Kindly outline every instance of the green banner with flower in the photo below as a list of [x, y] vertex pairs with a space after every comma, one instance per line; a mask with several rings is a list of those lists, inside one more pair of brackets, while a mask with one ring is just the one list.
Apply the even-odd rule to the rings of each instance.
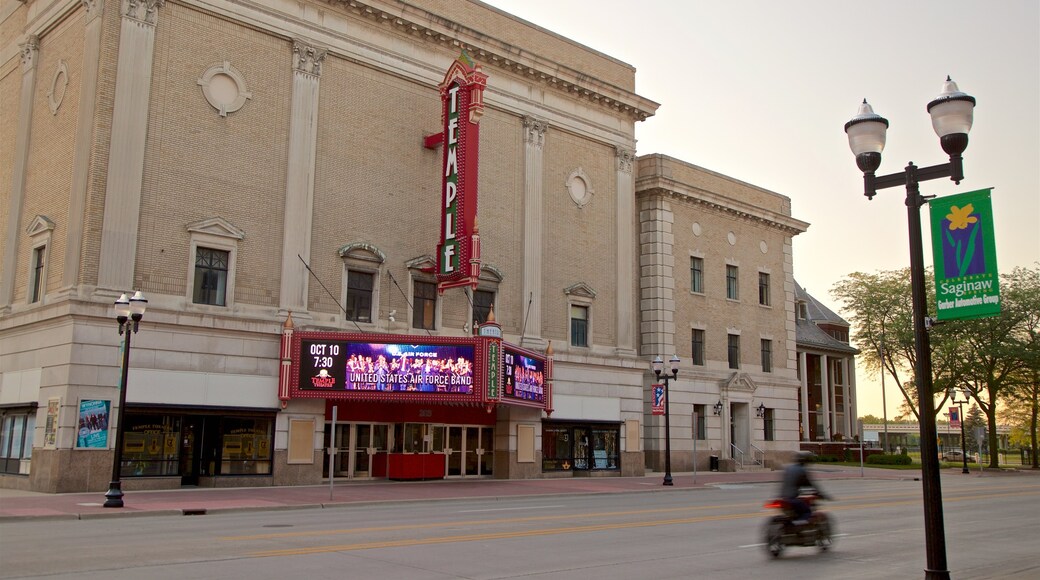
[[1000, 311], [999, 279], [996, 258], [991, 197], [991, 189], [985, 189], [930, 200], [930, 211], [938, 320], [970, 319], [998, 315]]

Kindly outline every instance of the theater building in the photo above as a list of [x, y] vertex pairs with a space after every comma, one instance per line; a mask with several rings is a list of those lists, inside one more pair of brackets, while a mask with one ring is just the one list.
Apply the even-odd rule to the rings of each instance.
[[[808, 226], [792, 217], [790, 199], [662, 155], [636, 156], [635, 126], [654, 114], [659, 104], [635, 93], [634, 67], [474, 0], [327, 0], [240, 2], [217, 0], [3, 0], [0, 25], [0, 486], [51, 492], [105, 490], [110, 479], [117, 431], [122, 428], [122, 488], [315, 484], [325, 479], [512, 478], [635, 475], [662, 468], [664, 427], [652, 408], [650, 359], [675, 354], [683, 361], [671, 392], [673, 469], [706, 468], [712, 454], [735, 466], [779, 460], [797, 447], [799, 426], [791, 238]], [[120, 336], [112, 303], [139, 290], [149, 302], [138, 330]], [[132, 334], [123, 409], [119, 406], [123, 341]]]

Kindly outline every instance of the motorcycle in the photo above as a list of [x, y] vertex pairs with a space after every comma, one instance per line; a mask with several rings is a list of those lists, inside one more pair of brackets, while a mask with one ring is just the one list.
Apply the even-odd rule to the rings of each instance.
[[810, 517], [807, 521], [797, 522], [794, 508], [789, 501], [782, 499], [775, 499], [763, 504], [766, 509], [779, 509], [783, 513], [773, 516], [767, 523], [764, 530], [766, 549], [777, 559], [787, 546], [811, 547], [816, 546], [822, 551], [828, 550], [833, 542], [834, 527], [832, 519], [824, 512], [816, 510], [815, 504], [822, 499], [818, 493], [812, 492], [799, 497], [812, 508]]

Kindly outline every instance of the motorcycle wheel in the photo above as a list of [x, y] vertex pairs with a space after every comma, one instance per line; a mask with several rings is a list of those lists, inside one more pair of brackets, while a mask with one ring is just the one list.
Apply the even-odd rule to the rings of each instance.
[[831, 546], [833, 542], [833, 529], [829, 518], [823, 516], [817, 524], [817, 539], [816, 543], [820, 551], [827, 551]]
[[767, 523], [765, 530], [765, 545], [767, 550], [771, 553], [774, 558], [780, 558], [785, 546], [783, 540], [784, 524], [780, 521], [773, 520]]

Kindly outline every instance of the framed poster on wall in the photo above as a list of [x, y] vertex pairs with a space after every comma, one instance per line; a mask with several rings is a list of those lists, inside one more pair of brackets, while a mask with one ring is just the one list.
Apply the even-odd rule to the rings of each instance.
[[108, 432], [111, 404], [110, 400], [80, 400], [78, 410], [77, 442], [75, 447], [86, 449], [108, 449]]

